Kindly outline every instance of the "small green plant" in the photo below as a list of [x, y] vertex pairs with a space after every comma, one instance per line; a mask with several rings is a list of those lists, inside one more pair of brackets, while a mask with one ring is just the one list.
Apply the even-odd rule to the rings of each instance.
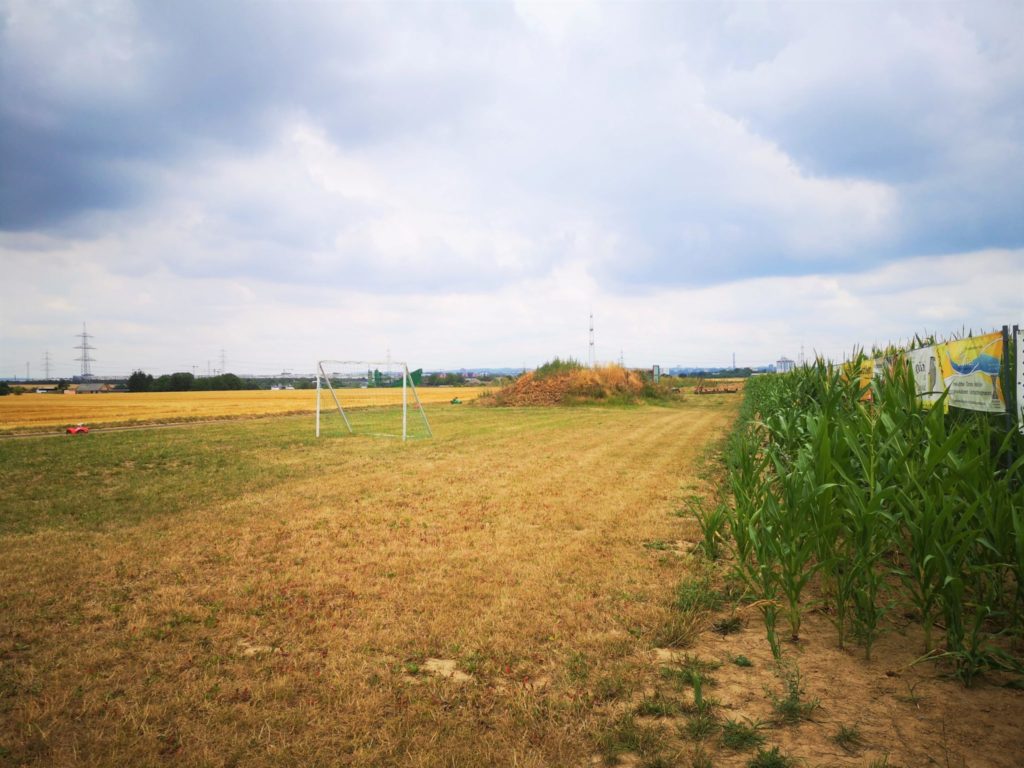
[[853, 753], [864, 746], [863, 739], [858, 727], [855, 725], [850, 726], [840, 725], [833, 737], [833, 741], [840, 747], [849, 753]]
[[689, 716], [685, 728], [686, 735], [691, 739], [696, 741], [700, 741], [708, 738], [718, 729], [719, 725], [718, 720], [714, 713], [708, 709], [704, 709], [696, 712]]
[[679, 701], [666, 697], [659, 691], [652, 696], [644, 698], [636, 708], [635, 712], [638, 716], [657, 717], [672, 717], [682, 713], [684, 707]]
[[775, 710], [779, 716], [780, 721], [786, 724], [791, 724], [808, 719], [813, 711], [818, 708], [820, 702], [816, 699], [803, 701], [804, 690], [798, 668], [794, 665], [787, 667], [781, 668], [779, 673], [783, 683], [783, 695], [779, 696], [773, 693], [769, 693], [769, 697]]
[[703, 691], [705, 679], [703, 671], [693, 668], [688, 671], [689, 681], [693, 688], [694, 700], [694, 705], [698, 713], [702, 713], [707, 711], [709, 706], [708, 702], [704, 699]]
[[694, 754], [691, 763], [691, 768], [713, 768], [713, 764], [710, 758], [704, 752], [702, 747], [698, 747], [697, 751]]
[[795, 768], [796, 764], [794, 760], [781, 754], [778, 747], [776, 746], [769, 750], [759, 749], [757, 754], [747, 763], [748, 768]]
[[744, 751], [763, 745], [765, 738], [761, 732], [762, 724], [748, 720], [744, 723], [737, 720], [726, 720], [722, 725], [722, 745], [737, 751]]
[[703, 537], [698, 546], [709, 560], [714, 561], [720, 559], [728, 515], [727, 507], [720, 504], [712, 510], [703, 510], [699, 503], [694, 505], [694, 513], [699, 523]]
[[714, 680], [710, 677], [710, 673], [721, 666], [720, 662], [704, 660], [687, 655], [679, 663], [679, 667], [662, 667], [660, 673], [662, 678], [673, 682], [678, 690], [686, 686], [694, 687], [695, 693], [695, 701], [698, 707], [703, 699], [703, 689], [705, 685], [714, 686]]
[[749, 668], [753, 666], [752, 662], [749, 658], [742, 654], [740, 654], [735, 656], [731, 658], [732, 663], [739, 667]]
[[743, 620], [737, 615], [734, 614], [717, 620], [712, 624], [712, 630], [717, 633], [724, 636], [737, 633], [741, 631], [743, 627]]

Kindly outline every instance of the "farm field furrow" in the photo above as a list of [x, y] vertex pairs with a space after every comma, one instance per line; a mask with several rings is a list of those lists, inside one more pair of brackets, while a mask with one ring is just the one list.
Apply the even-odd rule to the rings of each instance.
[[[83, 422], [92, 426], [240, 418], [313, 412], [315, 408], [315, 390], [108, 393], [83, 395], [26, 394], [0, 398], [0, 433], [61, 426]], [[401, 402], [401, 389], [371, 389], [345, 390], [346, 397], [355, 407], [393, 405]], [[417, 390], [423, 404], [444, 403], [457, 396], [464, 401], [470, 401], [486, 391], [486, 387], [422, 387]], [[329, 393], [323, 393], [323, 409], [331, 408]]]

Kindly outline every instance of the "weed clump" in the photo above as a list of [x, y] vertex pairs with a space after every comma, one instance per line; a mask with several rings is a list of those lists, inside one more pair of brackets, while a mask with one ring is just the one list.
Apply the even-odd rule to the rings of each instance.
[[676, 716], [684, 711], [684, 705], [679, 701], [666, 697], [659, 691], [652, 696], [646, 698], [635, 708], [635, 714], [639, 716], [654, 717], [659, 718]]
[[758, 754], [747, 763], [748, 768], [795, 768], [796, 763], [792, 758], [782, 755], [779, 750], [779, 747], [775, 746], [769, 750], [759, 749]]
[[793, 724], [810, 718], [811, 713], [820, 706], [818, 699], [803, 700], [804, 690], [798, 668], [794, 665], [780, 670], [783, 683], [783, 695], [779, 696], [773, 693], [769, 693], [769, 697], [776, 712], [781, 722], [785, 724]]
[[664, 746], [665, 738], [663, 730], [659, 727], [646, 726], [637, 722], [632, 713], [622, 715], [598, 734], [597, 742], [598, 750], [607, 765], [615, 764], [623, 754], [632, 753], [645, 757], [654, 756]]
[[840, 725], [833, 737], [833, 742], [849, 753], [855, 752], [864, 746], [864, 742], [858, 727], [856, 725], [850, 726]]
[[762, 724], [749, 720], [745, 723], [735, 720], [726, 720], [722, 726], [722, 745], [736, 751], [744, 751], [763, 745], [765, 738], [761, 732]]

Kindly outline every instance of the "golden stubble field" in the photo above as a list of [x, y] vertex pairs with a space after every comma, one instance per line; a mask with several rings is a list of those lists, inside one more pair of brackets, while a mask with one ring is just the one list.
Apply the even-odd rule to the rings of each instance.
[[[82, 395], [26, 394], [0, 397], [0, 432], [31, 431], [82, 423], [92, 426], [179, 422], [309, 413], [315, 410], [316, 390], [110, 393]], [[344, 389], [345, 402], [353, 407], [384, 406], [401, 403], [401, 389]], [[484, 387], [422, 387], [417, 389], [421, 402], [427, 404], [447, 402], [455, 397], [469, 402], [488, 389]], [[323, 392], [322, 407], [332, 408], [330, 393]]]
[[[409, 444], [363, 438], [312, 440], [307, 418], [95, 435], [80, 439], [3, 442], [3, 480], [17, 485], [32, 518], [3, 537], [0, 744], [12, 764], [179, 765], [578, 765], [594, 755], [593, 734], [608, 704], [636, 689], [636, 668], [650, 667], [644, 638], [667, 616], [674, 583], [689, 567], [684, 557], [643, 546], [648, 540], [676, 538], [680, 520], [671, 514], [682, 494], [703, 492], [695, 468], [709, 441], [723, 434], [735, 414], [727, 408], [531, 409], [519, 411], [450, 406], [429, 411], [437, 438]], [[430, 658], [452, 663], [466, 678], [461, 682], [430, 672]], [[204, 475], [215, 476], [218, 485], [197, 493]], [[66, 473], [66, 489], [47, 487]]]

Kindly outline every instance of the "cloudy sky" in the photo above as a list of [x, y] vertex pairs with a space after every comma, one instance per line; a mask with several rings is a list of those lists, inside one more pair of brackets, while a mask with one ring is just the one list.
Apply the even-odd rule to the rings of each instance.
[[475, 3], [0, 0], [0, 376], [41, 375], [46, 352], [56, 375], [78, 372], [75, 334], [87, 322], [99, 374], [217, 368], [222, 349], [233, 372], [310, 371], [316, 358], [405, 359], [414, 367], [533, 366], [557, 354], [587, 360], [588, 314], [594, 312], [597, 358], [635, 365], [761, 364], [815, 350], [837, 357], [857, 345], [1024, 321], [1024, 3]]

